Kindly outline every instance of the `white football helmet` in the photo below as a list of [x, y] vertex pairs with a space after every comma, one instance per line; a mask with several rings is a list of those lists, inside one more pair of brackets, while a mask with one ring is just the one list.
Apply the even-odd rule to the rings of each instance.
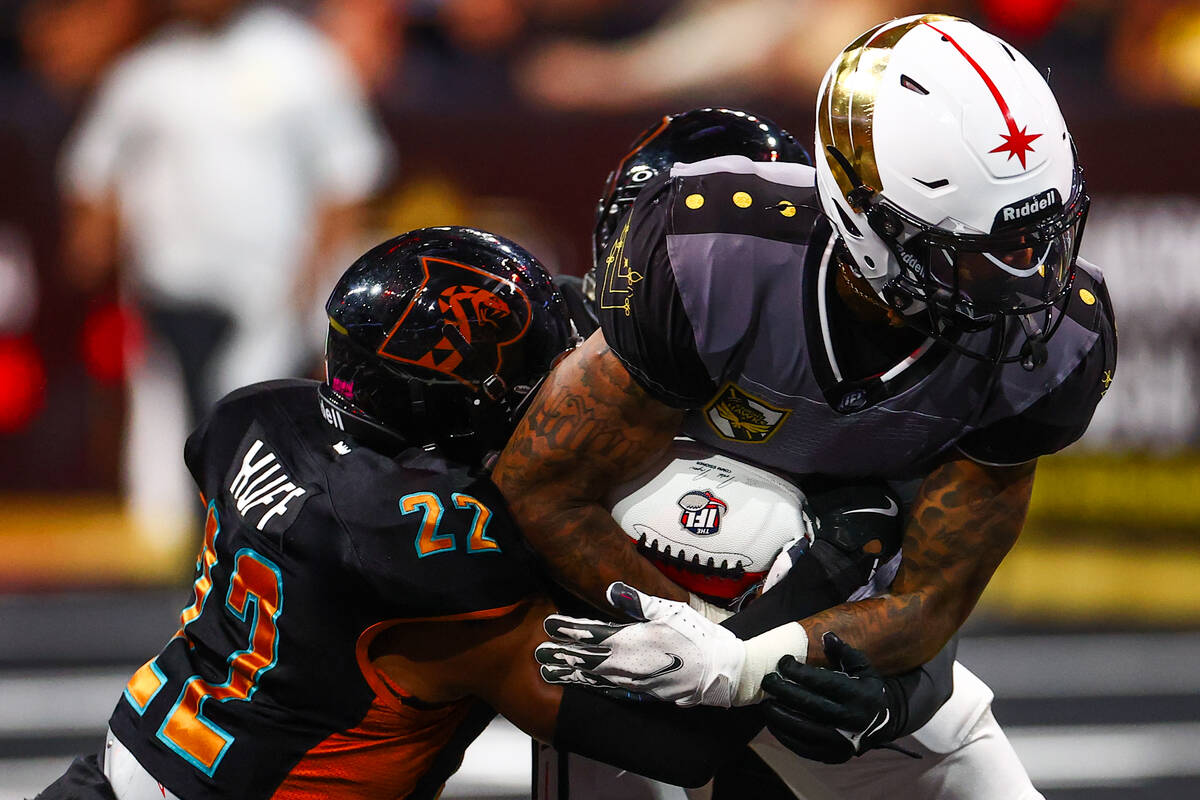
[[[1013, 47], [970, 23], [947, 15], [920, 15], [889, 21], [866, 32], [842, 51], [826, 74], [818, 96], [815, 157], [820, 202], [858, 270], [882, 299], [919, 328], [926, 319], [934, 336], [948, 329], [978, 330], [1020, 319], [1028, 342], [1045, 343], [1063, 316], [1052, 310], [1066, 303], [1088, 207], [1082, 172], [1056, 100], [1042, 75]], [[996, 354], [969, 353], [999, 361], [1017, 360]]]

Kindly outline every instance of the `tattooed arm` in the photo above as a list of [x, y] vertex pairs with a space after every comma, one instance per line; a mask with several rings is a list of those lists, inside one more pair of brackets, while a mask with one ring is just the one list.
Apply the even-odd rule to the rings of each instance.
[[601, 504], [607, 490], [638, 474], [667, 448], [679, 428], [684, 413], [647, 396], [610, 350], [600, 332], [596, 332], [550, 374], [497, 462], [492, 477], [505, 496], [527, 539], [547, 563], [553, 578], [596, 606], [605, 607], [605, 589], [618, 579], [655, 595], [686, 601], [689, 595], [638, 554], [635, 545]]
[[[800, 621], [812, 641], [819, 641], [823, 632], [832, 630], [848, 643], [866, 651], [873, 664], [885, 674], [909, 670], [931, 659], [965, 621], [998, 565], [1016, 541], [1024, 522], [1034, 477], [1035, 461], [1011, 467], [988, 467], [960, 455], [941, 464], [922, 482], [904, 537], [902, 562], [890, 594], [832, 608]], [[823, 663], [818, 647], [809, 650], [810, 663]]]

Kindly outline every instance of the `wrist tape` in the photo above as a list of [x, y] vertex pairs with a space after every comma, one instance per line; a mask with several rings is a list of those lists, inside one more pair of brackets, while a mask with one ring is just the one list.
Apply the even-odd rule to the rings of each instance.
[[804, 628], [797, 622], [789, 622], [745, 641], [745, 662], [733, 690], [732, 706], [746, 706], [762, 701], [763, 693], [761, 687], [762, 679], [769, 673], [775, 671], [779, 660], [785, 655], [791, 655], [802, 663], [806, 662], [808, 646], [808, 637]]

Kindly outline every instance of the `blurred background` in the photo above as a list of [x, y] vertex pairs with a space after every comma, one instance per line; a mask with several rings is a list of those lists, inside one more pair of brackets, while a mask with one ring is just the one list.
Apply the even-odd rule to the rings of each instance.
[[[959, 14], [1007, 38], [1048, 73], [1085, 165], [1093, 205], [1082, 254], [1105, 269], [1120, 322], [1120, 370], [1083, 441], [1040, 463], [1030, 523], [968, 624], [962, 659], [997, 689], [996, 711], [1048, 799], [1200, 797], [1200, 429], [1200, 146], [1200, 1], [1187, 0], [943, 0], [938, 8], [891, 0], [109, 0], [4, 0], [0, 5], [0, 407], [0, 799], [33, 795], [63, 769], [71, 754], [92, 749], [126, 676], [171, 635], [191, 574], [200, 510], [182, 464], [181, 445], [195, 417], [226, 390], [268, 377], [315, 374], [321, 357], [324, 289], [358, 253], [387, 236], [429, 224], [474, 224], [520, 241], [555, 271], [579, 275], [588, 268], [594, 208], [605, 177], [638, 132], [662, 115], [704, 105], [729, 105], [766, 115], [810, 143], [816, 87], [827, 64], [857, 34], [885, 18], [927, 10]], [[446, 796], [518, 796], [526, 790], [525, 739], [498, 725]]]

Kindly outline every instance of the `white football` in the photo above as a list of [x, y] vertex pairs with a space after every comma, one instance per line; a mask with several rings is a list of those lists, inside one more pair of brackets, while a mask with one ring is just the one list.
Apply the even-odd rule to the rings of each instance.
[[779, 551], [799, 536], [813, 537], [813, 527], [801, 489], [775, 473], [740, 461], [686, 439], [677, 439], [664, 457], [636, 479], [618, 487], [610, 494], [608, 505], [615, 520], [657, 566], [678, 583], [701, 594], [732, 599], [765, 575]]

